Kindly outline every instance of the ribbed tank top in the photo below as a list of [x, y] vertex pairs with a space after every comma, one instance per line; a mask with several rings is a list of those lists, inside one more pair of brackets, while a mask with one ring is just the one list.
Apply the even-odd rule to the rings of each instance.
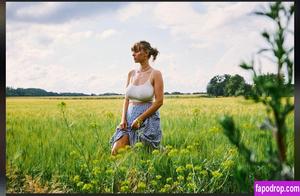
[[[151, 83], [150, 79], [152, 75], [153, 71], [154, 70], [152, 70], [148, 79], [144, 84], [140, 85], [134, 85], [134, 80], [131, 82], [129, 84], [126, 88], [126, 92], [125, 95], [129, 100], [137, 102], [149, 102], [153, 100], [154, 93], [154, 89]], [[134, 70], [134, 74], [132, 78], [134, 78], [136, 75], [137, 70]]]

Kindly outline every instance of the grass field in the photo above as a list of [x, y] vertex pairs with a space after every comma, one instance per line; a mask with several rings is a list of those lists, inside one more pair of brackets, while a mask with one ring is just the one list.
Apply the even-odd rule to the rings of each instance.
[[[264, 149], [273, 136], [271, 132], [259, 130], [258, 126], [267, 115], [263, 105], [253, 103], [240, 97], [234, 98], [216, 98], [196, 97], [190, 98], [180, 96], [176, 98], [166, 98], [163, 105], [160, 109], [161, 125], [163, 136], [161, 149], [147, 152], [140, 143], [131, 148], [124, 149], [115, 157], [111, 157], [109, 141], [121, 119], [123, 99], [60, 99], [38, 98], [6, 98], [6, 154], [7, 192], [45, 192], [49, 193], [66, 192], [70, 193], [85, 192], [99, 193], [106, 192], [163, 192], [178, 193], [183, 192], [198, 193], [218, 192], [225, 193], [242, 191], [238, 183], [233, 177], [233, 170], [241, 164], [246, 164], [235, 148], [224, 135], [220, 125], [217, 120], [225, 114], [233, 115], [235, 121], [242, 132], [242, 139], [248, 147], [255, 151], [258, 160], [264, 159]], [[294, 165], [294, 112], [288, 116], [287, 123], [288, 127], [287, 152], [288, 164]], [[258, 168], [247, 176], [251, 179], [258, 176], [262, 179], [270, 179], [269, 168]], [[61, 102], [65, 103], [65, 118], [63, 118]], [[253, 190], [253, 181], [247, 184], [249, 191]]]

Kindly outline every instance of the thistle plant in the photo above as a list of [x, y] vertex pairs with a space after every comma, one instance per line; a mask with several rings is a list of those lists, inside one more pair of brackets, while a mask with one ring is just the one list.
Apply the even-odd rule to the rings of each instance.
[[[288, 131], [286, 124], [286, 118], [294, 109], [294, 103], [290, 100], [293, 95], [293, 87], [292, 80], [294, 67], [294, 63], [291, 57], [294, 47], [287, 47], [287, 35], [290, 34], [294, 35], [293, 31], [288, 29], [290, 21], [293, 16], [295, 8], [294, 3], [287, 7], [280, 2], [276, 2], [269, 5], [269, 8], [262, 11], [257, 11], [252, 14], [260, 16], [267, 17], [275, 24], [276, 28], [275, 32], [264, 30], [261, 35], [267, 43], [268, 47], [260, 49], [256, 55], [261, 56], [265, 53], [269, 53], [273, 58], [266, 57], [275, 64], [277, 71], [273, 78], [269, 77], [258, 72], [254, 66], [254, 58], [250, 63], [242, 62], [240, 67], [253, 73], [253, 87], [250, 94], [244, 97], [247, 99], [252, 100], [256, 103], [261, 103], [265, 106], [267, 115], [263, 123], [261, 124], [260, 129], [272, 131], [274, 140], [276, 144], [276, 150], [272, 146], [272, 137], [270, 137], [269, 146], [265, 149], [267, 156], [264, 161], [257, 161], [254, 152], [247, 147], [241, 140], [241, 134], [232, 117], [227, 115], [224, 116], [219, 120], [224, 130], [224, 134], [228, 137], [229, 141], [237, 147], [240, 153], [253, 170], [256, 167], [267, 167], [272, 171], [271, 180], [288, 180], [293, 179], [293, 166], [288, 166], [286, 153], [287, 151], [286, 138]], [[245, 184], [246, 170], [240, 167], [237, 172], [236, 177], [242, 186], [242, 190], [246, 190]]]
[[86, 157], [84, 152], [83, 150], [83, 146], [77, 141], [75, 136], [72, 130], [73, 126], [73, 123], [69, 121], [66, 115], [66, 103], [64, 102], [62, 102], [58, 104], [58, 106], [62, 114], [63, 121], [70, 135], [70, 137], [74, 146], [84, 159], [84, 161], [87, 166], [88, 171], [91, 172], [89, 161], [88, 157]]

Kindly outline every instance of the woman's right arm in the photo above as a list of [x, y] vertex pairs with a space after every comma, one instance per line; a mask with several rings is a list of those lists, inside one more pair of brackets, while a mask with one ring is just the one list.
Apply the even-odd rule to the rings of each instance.
[[129, 102], [128, 98], [125, 98], [124, 100], [123, 107], [122, 118], [122, 122], [126, 122], [126, 115], [128, 108]]
[[[121, 121], [120, 125], [119, 125], [121, 129], [125, 129], [127, 127], [127, 123], [126, 116], [128, 108], [129, 102], [128, 96], [127, 98], [125, 94], [125, 98], [123, 104], [123, 108]], [[128, 74], [127, 82], [126, 84], [126, 88], [129, 84], [130, 80], [132, 71], [131, 70]]]

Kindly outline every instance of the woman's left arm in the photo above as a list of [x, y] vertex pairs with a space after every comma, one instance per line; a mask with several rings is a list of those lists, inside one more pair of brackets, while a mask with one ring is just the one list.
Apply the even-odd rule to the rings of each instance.
[[136, 119], [134, 120], [132, 124], [132, 128], [136, 128], [135, 129], [139, 128], [142, 122], [147, 118], [157, 111], [163, 104], [164, 94], [164, 87], [162, 75], [160, 71], [156, 70], [153, 74], [153, 82], [154, 90], [155, 100], [151, 106], [142, 114]]

